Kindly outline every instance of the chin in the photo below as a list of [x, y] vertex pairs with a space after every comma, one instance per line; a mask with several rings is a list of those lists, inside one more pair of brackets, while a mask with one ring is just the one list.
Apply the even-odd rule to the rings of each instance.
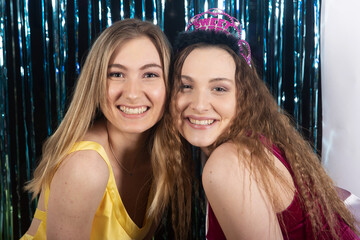
[[141, 134], [146, 132], [154, 126], [152, 125], [150, 126], [128, 126], [127, 128], [123, 129], [123, 133], [124, 132], [131, 134]]
[[214, 143], [214, 141], [209, 141], [205, 139], [201, 138], [203, 139], [187, 139], [185, 138], [191, 145], [202, 148], [208, 147]]

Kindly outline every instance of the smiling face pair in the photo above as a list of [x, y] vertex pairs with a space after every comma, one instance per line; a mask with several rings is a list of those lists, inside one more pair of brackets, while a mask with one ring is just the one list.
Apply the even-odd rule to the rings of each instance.
[[[233, 57], [225, 50], [221, 48], [208, 46], [194, 49], [186, 58], [181, 69], [180, 88], [176, 95], [175, 104], [178, 130], [192, 145], [205, 148], [214, 143], [219, 136], [228, 128], [236, 112], [236, 102], [235, 63]], [[162, 65], [158, 52], [153, 43], [146, 37], [139, 38], [130, 40], [116, 49], [109, 62], [107, 88], [108, 99], [107, 106], [103, 111], [108, 120], [122, 132], [135, 133], [141, 133], [152, 127], [162, 116], [166, 95], [166, 89]]]

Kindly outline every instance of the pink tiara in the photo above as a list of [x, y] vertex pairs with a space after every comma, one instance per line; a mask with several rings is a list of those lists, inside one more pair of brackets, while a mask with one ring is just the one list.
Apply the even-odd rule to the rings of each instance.
[[[217, 8], [212, 8], [207, 11], [199, 14], [198, 14], [191, 18], [186, 28], [186, 31], [190, 31], [189, 30], [192, 25], [196, 30], [211, 30], [225, 32], [226, 34], [230, 34], [234, 33], [239, 40], [238, 45], [240, 48], [240, 55], [244, 57], [249, 66], [251, 66], [251, 50], [249, 45], [246, 41], [241, 39], [241, 25], [239, 21], [234, 17], [227, 14], [222, 10]], [[222, 18], [218, 18], [219, 15], [227, 17], [229, 21]], [[246, 48], [246, 52], [242, 51], [244, 46]], [[207, 17], [207, 14], [214, 16], [215, 17]]]

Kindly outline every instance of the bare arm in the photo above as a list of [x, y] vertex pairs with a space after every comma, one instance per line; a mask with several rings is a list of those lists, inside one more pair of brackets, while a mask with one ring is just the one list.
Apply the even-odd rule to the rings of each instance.
[[109, 171], [107, 166], [103, 159], [94, 151], [79, 151], [70, 155], [60, 166], [56, 172], [50, 186], [50, 192], [48, 204], [47, 219], [47, 239], [90, 239], [91, 229], [94, 216], [104, 194], [109, 176]]
[[232, 240], [244, 239], [248, 240], [259, 239], [283, 239], [279, 224], [274, 210], [270, 205], [269, 200], [263, 191], [259, 188], [258, 184], [254, 178], [238, 159], [245, 156], [238, 156], [235, 146], [229, 143], [222, 145], [212, 153], [205, 166], [202, 178], [205, 192], [211, 206], [227, 239]]

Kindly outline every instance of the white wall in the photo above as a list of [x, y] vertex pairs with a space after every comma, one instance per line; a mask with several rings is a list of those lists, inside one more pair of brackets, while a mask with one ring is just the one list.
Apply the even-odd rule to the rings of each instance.
[[337, 185], [350, 191], [355, 195], [360, 196], [360, 0], [323, 0], [321, 8], [321, 48], [321, 67], [323, 122], [322, 158], [326, 169]]

